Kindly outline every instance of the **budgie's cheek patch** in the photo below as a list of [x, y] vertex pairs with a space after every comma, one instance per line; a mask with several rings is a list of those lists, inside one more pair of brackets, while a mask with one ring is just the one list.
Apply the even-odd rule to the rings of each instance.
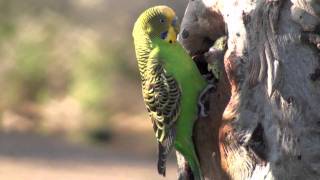
[[167, 18], [163, 15], [161, 14], [159, 14], [155, 16], [151, 18], [150, 18], [147, 24], [147, 25], [150, 29], [150, 31], [148, 31], [148, 34], [154, 37], [158, 37], [162, 38], [166, 36], [165, 32], [169, 30], [168, 29], [169, 26]]
[[167, 35], [168, 35], [168, 31], [164, 31], [166, 32], [162, 32], [160, 36], [161, 36], [161, 39], [166, 39]]

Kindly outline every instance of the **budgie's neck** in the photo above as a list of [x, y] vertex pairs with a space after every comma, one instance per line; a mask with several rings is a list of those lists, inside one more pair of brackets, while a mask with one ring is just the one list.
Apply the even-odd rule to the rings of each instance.
[[147, 26], [148, 23], [151, 17], [155, 14], [159, 14], [160, 12], [158, 9], [154, 8], [150, 8], [141, 15], [135, 23], [132, 35], [133, 35], [135, 48], [137, 60], [142, 80], [143, 80], [143, 76], [145, 69], [146, 64], [150, 53], [153, 49], [152, 40], [148, 33], [146, 32], [148, 27]]
[[136, 56], [138, 63], [138, 65], [140, 72], [141, 77], [143, 78], [143, 75], [145, 71], [145, 67], [150, 53], [152, 49], [152, 44], [150, 38], [146, 34], [142, 28], [139, 30], [135, 29], [134, 32], [134, 41]]

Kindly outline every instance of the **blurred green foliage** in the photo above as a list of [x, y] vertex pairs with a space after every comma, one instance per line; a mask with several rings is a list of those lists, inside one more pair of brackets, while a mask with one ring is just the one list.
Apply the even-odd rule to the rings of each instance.
[[[102, 132], [111, 127], [110, 117], [118, 113], [137, 114], [145, 111], [141, 99], [139, 76], [136, 64], [131, 35], [131, 30], [136, 17], [141, 10], [156, 2], [142, 1], [133, 2], [129, 1], [119, 2], [115, 0], [77, 0], [29, 0], [25, 1], [13, 0], [0, 0], [0, 86], [2, 90], [0, 94], [0, 113], [11, 111], [24, 118], [24, 116], [38, 118], [37, 123], [42, 122], [57, 124], [63, 128], [69, 122], [75, 122], [77, 130], [89, 129], [88, 132], [92, 133], [91, 129], [97, 129]], [[25, 106], [32, 106], [31, 110]], [[5, 116], [1, 120], [6, 121]], [[46, 124], [46, 128], [52, 126]]]

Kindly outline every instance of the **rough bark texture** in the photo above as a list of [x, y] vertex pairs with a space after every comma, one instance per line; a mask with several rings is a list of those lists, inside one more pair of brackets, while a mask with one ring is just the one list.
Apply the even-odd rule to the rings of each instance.
[[320, 179], [320, 60], [319, 56], [320, 40], [320, 0], [314, 0], [190, 0], [182, 24], [179, 40], [189, 52], [194, 57], [207, 52], [214, 41], [219, 37], [227, 34], [228, 40], [227, 49], [221, 62], [222, 73], [217, 85], [217, 90], [210, 96], [210, 116], [199, 120], [195, 129], [195, 140], [202, 169], [206, 179]]

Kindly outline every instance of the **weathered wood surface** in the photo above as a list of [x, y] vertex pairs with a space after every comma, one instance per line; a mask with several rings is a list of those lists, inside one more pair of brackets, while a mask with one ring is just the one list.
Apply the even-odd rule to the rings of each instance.
[[224, 70], [217, 85], [217, 90], [211, 95], [210, 116], [199, 120], [195, 129], [195, 139], [202, 168], [206, 179], [297, 179], [320, 179], [320, 59], [319, 55], [320, 29], [320, 0], [315, 0], [190, 0], [182, 24], [179, 40], [193, 57], [206, 53], [214, 41], [219, 37], [227, 35], [228, 39], [227, 50], [224, 56], [222, 69]]

